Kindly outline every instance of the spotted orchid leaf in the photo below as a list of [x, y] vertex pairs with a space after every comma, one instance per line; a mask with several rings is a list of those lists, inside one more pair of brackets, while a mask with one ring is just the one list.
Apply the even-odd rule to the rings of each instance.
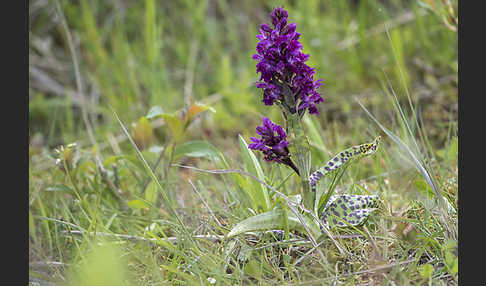
[[372, 141], [372, 142], [354, 146], [343, 151], [336, 155], [323, 166], [316, 171], [310, 175], [310, 184], [312, 192], [316, 192], [316, 185], [319, 180], [328, 175], [335, 172], [338, 169], [348, 165], [357, 160], [375, 153], [377, 150], [379, 143], [381, 139], [381, 136], [379, 136]]
[[320, 217], [323, 223], [329, 227], [335, 227], [356, 226], [362, 224], [377, 207], [379, 198], [377, 195], [356, 195], [345, 194], [341, 195], [332, 195]]

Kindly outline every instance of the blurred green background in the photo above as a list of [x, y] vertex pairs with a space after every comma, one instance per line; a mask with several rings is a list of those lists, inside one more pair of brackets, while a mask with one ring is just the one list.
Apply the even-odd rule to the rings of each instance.
[[[176, 236], [184, 235], [164, 207], [148, 207], [139, 200], [157, 201], [158, 189], [153, 185], [113, 113], [117, 114], [152, 166], [161, 152], [172, 153], [174, 134], [164, 121], [143, 118], [156, 106], [168, 114], [180, 111], [193, 100], [214, 110], [200, 113], [188, 127], [183, 142], [195, 140], [208, 142], [203, 153], [191, 152], [190, 147], [177, 149], [172, 162], [212, 169], [224, 167], [212, 157], [215, 149], [221, 151], [227, 160], [225, 168], [246, 168], [241, 159], [239, 134], [248, 142], [263, 115], [282, 125], [283, 119], [277, 106], [268, 107], [263, 104], [261, 90], [256, 89], [256, 62], [251, 58], [255, 51], [260, 23], [270, 23], [269, 15], [275, 6], [283, 6], [289, 11], [289, 22], [296, 22], [305, 53], [311, 54], [307, 64], [316, 69], [316, 78], [322, 78], [321, 94], [325, 101], [318, 105], [320, 116], [305, 116], [305, 125], [311, 141], [313, 170], [341, 149], [369, 141], [383, 133], [358, 104], [356, 98], [384, 125], [411, 145], [404, 122], [409, 121], [414, 134], [427, 134], [419, 141], [426, 168], [435, 170], [442, 192], [457, 210], [457, 149], [458, 65], [457, 1], [438, 0], [284, 1], [180, 0], [176, 1], [134, 0], [75, 1], [29, 0], [29, 261], [39, 263], [30, 265], [30, 276], [48, 280], [48, 276], [65, 277], [64, 267], [82, 261], [80, 270], [69, 277], [83, 285], [80, 277], [103, 284], [97, 277], [105, 273], [109, 284], [118, 285], [130, 279], [116, 275], [127, 266], [138, 285], [171, 284], [198, 278], [194, 284], [215, 276], [220, 281], [248, 284], [249, 276], [228, 276], [222, 272], [222, 249], [211, 244], [174, 249], [118, 241], [103, 250], [93, 250], [90, 236], [67, 236], [65, 232], [79, 229], [104, 231], [116, 234], [148, 235], [148, 227]], [[363, 191], [353, 184], [360, 180], [381, 194], [391, 216], [403, 217], [405, 222], [388, 221], [385, 215], [372, 220], [372, 235], [399, 234], [390, 238], [395, 244], [384, 242], [388, 261], [408, 260], [410, 248], [418, 258], [425, 256], [450, 268], [434, 275], [451, 279], [448, 273], [457, 273], [457, 256], [452, 255], [453, 243], [445, 250], [436, 243], [445, 241], [430, 206], [420, 207], [411, 199], [433, 197], [431, 190], [390, 138], [385, 136], [381, 148], [375, 156], [343, 177], [352, 192]], [[192, 179], [225, 226], [229, 227], [251, 214], [235, 179], [160, 167], [156, 174], [182, 214], [185, 225], [196, 233], [226, 233], [213, 222], [201, 222], [205, 209], [186, 181]], [[258, 155], [269, 183], [276, 185], [287, 170], [265, 163]], [[115, 196], [110, 194], [106, 178], [123, 189], [130, 208], [122, 211]], [[277, 269], [257, 269], [264, 258], [249, 261], [245, 274], [272, 277]], [[398, 285], [422, 281], [417, 268], [408, 272], [395, 272]], [[301, 273], [311, 280], [320, 275], [322, 267], [314, 261], [302, 263]], [[416, 238], [399, 232], [412, 225], [428, 235]], [[369, 263], [367, 252], [353, 261], [358, 265]], [[93, 158], [98, 151], [105, 171], [101, 173]], [[40, 261], [59, 261], [45, 272]], [[90, 122], [97, 146], [93, 144], [85, 120]], [[329, 247], [329, 260], [338, 260], [339, 254]], [[67, 173], [59, 158], [75, 167]], [[358, 240], [350, 248], [359, 252], [364, 249]], [[290, 179], [284, 190], [290, 194], [295, 186]], [[392, 92], [405, 113], [400, 117]], [[66, 145], [76, 142], [78, 150], [71, 152]], [[191, 275], [179, 266], [192, 269]], [[423, 277], [432, 277], [425, 268]], [[105, 272], [97, 268], [108, 264]], [[106, 252], [106, 259], [96, 254]]]
[[[153, 106], [160, 105], [166, 113], [181, 109], [187, 96], [212, 105], [216, 110], [194, 136], [206, 138], [212, 136], [211, 140], [216, 146], [236, 140], [237, 133], [251, 134], [263, 113], [277, 120], [279, 113], [278, 107], [267, 108], [261, 101], [261, 91], [257, 90], [254, 83], [258, 80], [254, 61], [250, 58], [255, 52], [259, 24], [269, 21], [269, 13], [275, 5], [284, 6], [289, 12], [289, 21], [297, 23], [305, 53], [311, 54], [308, 64], [316, 69], [316, 78], [322, 78], [324, 83], [320, 90], [325, 102], [319, 105], [321, 115], [317, 119], [327, 131], [336, 123], [341, 128], [355, 128], [363, 114], [352, 97], [357, 96], [378, 118], [388, 120], [390, 107], [384, 104], [387, 100], [383, 90], [386, 85], [384, 74], [388, 76], [399, 97], [406, 103], [405, 86], [419, 106], [422, 118], [428, 124], [434, 144], [444, 144], [447, 124], [457, 118], [457, 33], [447, 27], [440, 13], [441, 1], [226, 1], [216, 0], [194, 1], [86, 1], [60, 1], [78, 58], [81, 79], [88, 111], [96, 136], [104, 139], [107, 132], [119, 133], [119, 127], [114, 120], [110, 107], [118, 113], [123, 122], [135, 122]], [[50, 147], [86, 139], [85, 129], [79, 106], [83, 99], [78, 95], [72, 59], [66, 35], [52, 1], [30, 1], [29, 18], [29, 135], [31, 142]], [[401, 80], [399, 67], [403, 70], [405, 83]], [[435, 3], [434, 9], [427, 8], [430, 3]]]

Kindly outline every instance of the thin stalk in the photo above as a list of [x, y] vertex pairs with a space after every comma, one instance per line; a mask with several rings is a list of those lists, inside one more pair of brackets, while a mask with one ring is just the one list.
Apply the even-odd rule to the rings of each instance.
[[[164, 157], [165, 156], [165, 152], [167, 148], [164, 148], [160, 154], [157, 160], [153, 166], [152, 169], [155, 173], [158, 166]], [[143, 186], [142, 187], [142, 194], [144, 193], [147, 187], [151, 180], [150, 178], [145, 181]]]
[[172, 164], [175, 152], [176, 146], [176, 141], [174, 140], [171, 145], [171, 149], [169, 159], [166, 166], [165, 170], [165, 174], [164, 174], [166, 179], [168, 179], [169, 173], [170, 168]]
[[306, 208], [313, 211], [314, 210], [315, 194], [311, 191], [309, 178], [310, 174], [310, 159], [311, 161], [310, 146], [304, 131], [303, 124], [297, 112], [293, 114], [287, 114], [287, 125], [289, 140], [289, 149], [299, 172], [301, 184], [301, 194], [303, 199], [303, 203]]
[[67, 163], [65, 159], [63, 159], [63, 165], [66, 172], [67, 176], [69, 179], [71, 184], [72, 184], [75, 195], [79, 202], [79, 206], [81, 211], [91, 223], [91, 221], [90, 217], [84, 209], [83, 206], [83, 201], [80, 195], [80, 191], [74, 179], [73, 178], [71, 173], [68, 167]]

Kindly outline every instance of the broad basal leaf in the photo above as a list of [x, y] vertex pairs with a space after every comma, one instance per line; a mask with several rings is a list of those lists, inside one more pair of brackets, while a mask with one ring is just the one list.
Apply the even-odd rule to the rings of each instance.
[[279, 228], [283, 225], [283, 220], [282, 215], [285, 213], [281, 210], [274, 210], [257, 215], [248, 218], [240, 222], [232, 228], [232, 230], [228, 234], [228, 238], [247, 232], [254, 231], [262, 231]]
[[368, 217], [372, 211], [376, 210], [378, 199], [378, 195], [354, 195], [345, 194], [332, 196], [328, 202], [324, 211], [320, 216], [320, 218], [324, 224], [330, 227], [337, 226], [346, 226], [350, 225], [355, 226], [362, 224]]
[[316, 190], [316, 184], [319, 180], [328, 175], [332, 173], [341, 167], [346, 166], [359, 159], [364, 157], [375, 153], [381, 139], [381, 136], [378, 136], [374, 141], [360, 145], [349, 148], [341, 152], [335, 156], [330, 160], [322, 167], [310, 175], [310, 181], [311, 189], [314, 193]]
[[[290, 230], [298, 230], [302, 232], [302, 233], [306, 233], [305, 229], [298, 218], [292, 212], [288, 211], [286, 212], [281, 209], [275, 209], [270, 211], [257, 215], [248, 218], [235, 225], [232, 229], [228, 234], [228, 238], [234, 237], [234, 236], [245, 233], [255, 231], [280, 230], [284, 230], [285, 224], [283, 215], [288, 215], [288, 224]], [[320, 232], [317, 227], [317, 225], [305, 216], [302, 216], [304, 220], [314, 236], [318, 236]]]

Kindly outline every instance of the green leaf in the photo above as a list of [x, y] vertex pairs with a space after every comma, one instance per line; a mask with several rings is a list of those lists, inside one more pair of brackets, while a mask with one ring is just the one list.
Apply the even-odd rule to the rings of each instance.
[[175, 141], [179, 141], [182, 137], [184, 129], [184, 122], [180, 119], [178, 115], [174, 113], [175, 114], [161, 114], [160, 116], [164, 119], [171, 130], [173, 138]]
[[247, 264], [245, 264], [244, 268], [243, 268], [246, 273], [259, 281], [261, 281], [262, 271], [262, 264], [256, 260], [255, 259], [251, 259]]
[[123, 158], [122, 156], [118, 155], [114, 155], [106, 158], [103, 162], [103, 166], [106, 167], [111, 167], [111, 165], [115, 163], [119, 160]]
[[145, 202], [141, 200], [132, 200], [127, 202], [128, 207], [132, 208], [137, 209], [149, 208], [150, 206]]
[[33, 238], [34, 242], [37, 242], [37, 238], [35, 226], [34, 222], [34, 218], [31, 211], [29, 209], [29, 233], [32, 238]]
[[304, 123], [308, 132], [309, 142], [310, 146], [320, 151], [316, 153], [316, 159], [321, 159], [321, 160], [325, 159], [323, 153], [327, 152], [327, 148], [325, 146], [323, 139], [323, 137], [320, 131], [322, 129], [318, 121], [315, 117], [311, 117], [306, 115], [304, 115], [303, 120]]
[[324, 149], [324, 143], [323, 138], [320, 132], [321, 128], [319, 123], [314, 117], [304, 116], [303, 121], [307, 128], [309, 135], [309, 139], [311, 144], [313, 143], [319, 145]]
[[246, 263], [251, 257], [252, 251], [253, 253], [253, 248], [246, 244], [242, 244], [239, 251], [237, 256], [237, 260], [242, 263]]
[[458, 257], [454, 255], [451, 253], [446, 253], [445, 257], [448, 271], [452, 274], [456, 274], [458, 271]]
[[432, 189], [425, 181], [426, 180], [418, 179], [413, 182], [414, 187], [422, 193], [422, 194], [427, 195], [428, 195], [429, 198], [433, 198], [434, 197], [434, 193]]
[[355, 226], [362, 224], [374, 210], [376, 210], [378, 199], [378, 195], [354, 195], [345, 194], [339, 195], [332, 196], [328, 202], [324, 211], [320, 217], [323, 223], [331, 227], [335, 226], [342, 227], [350, 225]]
[[[290, 230], [298, 230], [302, 232], [302, 233], [306, 233], [305, 229], [298, 218], [294, 214], [290, 212], [286, 212], [281, 209], [275, 209], [270, 211], [250, 217], [240, 222], [232, 228], [232, 229], [228, 234], [228, 238], [230, 238], [244, 233], [256, 231], [279, 230], [285, 230], [285, 221], [283, 215], [288, 214], [288, 225]], [[316, 224], [307, 217], [303, 216], [305, 222], [311, 231], [313, 235], [318, 236], [321, 234]]]
[[316, 190], [316, 185], [317, 181], [341, 168], [349, 165], [357, 160], [375, 153], [377, 150], [379, 143], [381, 139], [380, 135], [371, 142], [363, 144], [349, 148], [341, 152], [335, 156], [330, 160], [322, 167], [310, 175], [310, 184], [313, 192], [317, 191]]
[[178, 146], [175, 151], [174, 158], [176, 160], [184, 156], [191, 157], [204, 157], [210, 160], [216, 161], [219, 160], [220, 152], [211, 144], [207, 142], [195, 140], [196, 141], [190, 141]]
[[[246, 168], [248, 172], [254, 175], [261, 180], [265, 182], [265, 177], [263, 171], [259, 162], [252, 150], [248, 149], [248, 146], [243, 137], [239, 135], [240, 152]], [[248, 178], [246, 179], [251, 181], [250, 185], [253, 188], [248, 189], [253, 200], [255, 205], [265, 211], [269, 209], [271, 205], [268, 193], [266, 187], [260, 183], [252, 179]]]
[[436, 150], [437, 156], [438, 156], [442, 159], [444, 159], [450, 161], [456, 161], [458, 158], [458, 139], [459, 138], [455, 137], [450, 140], [450, 141], [447, 147], [444, 148], [437, 151]]
[[151, 182], [147, 185], [145, 192], [145, 199], [152, 204], [156, 202], [158, 191], [157, 192], [157, 187], [153, 181], [149, 181]]
[[315, 192], [310, 192], [310, 179], [311, 157], [310, 146], [302, 123], [298, 113], [291, 114], [289, 112], [286, 117], [288, 132], [287, 139], [289, 143], [288, 147], [291, 154], [292, 154], [292, 159], [300, 173], [300, 186], [301, 184], [300, 193], [301, 193], [304, 206], [309, 210], [314, 211], [314, 208], [316, 196]]
[[97, 168], [94, 162], [90, 160], [85, 161], [81, 162], [77, 168], [77, 171], [81, 174], [87, 174], [95, 172], [97, 169]]
[[456, 137], [454, 137], [448, 148], [447, 154], [448, 160], [457, 160], [458, 156], [458, 138]]
[[144, 166], [142, 162], [136, 157], [136, 155], [127, 154], [123, 154], [123, 158], [132, 166], [139, 170], [143, 171], [144, 170]]
[[133, 136], [133, 140], [137, 146], [140, 150], [143, 150], [149, 147], [152, 141], [153, 137], [153, 132], [152, 127], [150, 123], [146, 117], [141, 117], [135, 127]]
[[162, 108], [158, 106], [153, 106], [150, 110], [145, 118], [150, 119], [154, 118], [161, 117], [165, 120], [166, 123], [169, 127], [175, 140], [178, 141], [182, 136], [184, 129], [184, 121], [176, 114], [178, 113], [171, 113], [173, 114], [163, 112]]
[[449, 273], [454, 274], [458, 273], [458, 267], [457, 246], [457, 242], [453, 240], [448, 240], [443, 244], [442, 249], [444, 252], [444, 256], [446, 265]]
[[419, 266], [418, 270], [420, 275], [424, 278], [427, 279], [431, 277], [434, 271], [434, 269], [432, 265], [428, 264], [424, 264], [424, 265]]

